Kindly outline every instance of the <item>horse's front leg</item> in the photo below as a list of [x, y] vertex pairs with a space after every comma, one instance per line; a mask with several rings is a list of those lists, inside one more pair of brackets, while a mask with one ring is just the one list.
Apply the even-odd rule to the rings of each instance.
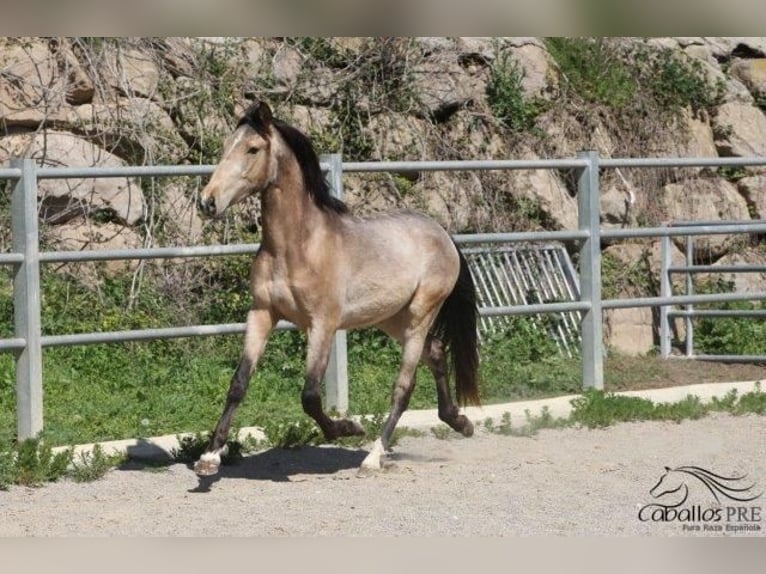
[[215, 475], [218, 471], [236, 409], [243, 399], [246, 393], [250, 379], [264, 350], [268, 337], [277, 321], [270, 311], [261, 309], [252, 309], [248, 313], [244, 343], [244, 351], [231, 381], [224, 410], [213, 434], [210, 445], [194, 466], [195, 473], [200, 476]]
[[321, 381], [324, 376], [328, 363], [335, 329], [314, 326], [307, 331], [307, 367], [305, 383], [301, 397], [302, 405], [305, 412], [315, 420], [323, 433], [326, 440], [330, 441], [345, 436], [359, 436], [364, 435], [364, 430], [360, 424], [350, 419], [333, 419], [327, 415], [323, 409], [320, 388]]

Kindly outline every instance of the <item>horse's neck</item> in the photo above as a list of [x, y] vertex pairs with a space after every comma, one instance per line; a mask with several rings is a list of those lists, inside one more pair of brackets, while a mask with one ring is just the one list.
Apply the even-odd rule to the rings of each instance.
[[301, 252], [308, 237], [324, 224], [322, 214], [311, 198], [299, 185], [285, 183], [274, 185], [264, 192], [261, 199], [262, 215], [263, 245], [276, 256], [287, 257]]

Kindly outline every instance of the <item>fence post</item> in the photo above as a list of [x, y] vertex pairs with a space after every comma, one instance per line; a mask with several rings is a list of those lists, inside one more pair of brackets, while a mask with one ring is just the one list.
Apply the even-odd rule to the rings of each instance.
[[591, 305], [584, 313], [581, 324], [582, 338], [582, 375], [584, 388], [603, 389], [604, 382], [603, 361], [603, 338], [601, 284], [600, 206], [599, 187], [599, 157], [596, 151], [579, 152], [577, 157], [588, 160], [588, 166], [581, 170], [578, 182], [578, 222], [580, 230], [587, 230], [589, 234], [587, 239], [583, 241], [580, 250], [581, 300]]
[[[346, 331], [338, 330], [334, 337], [327, 369], [325, 376], [325, 392], [327, 408], [337, 410], [341, 415], [347, 412], [349, 403], [348, 396], [348, 377], [347, 340]], [[330, 163], [329, 180], [332, 195], [339, 199], [343, 199], [342, 165], [342, 158], [340, 154], [323, 155], [322, 160]]]
[[[687, 358], [693, 357], [694, 342], [693, 319], [691, 315], [685, 316], [686, 340], [685, 349]], [[694, 236], [686, 236], [685, 255], [686, 267], [694, 265]], [[687, 271], [685, 275], [686, 295], [694, 295], [693, 275]], [[694, 305], [690, 303], [686, 305], [686, 310], [690, 312], [694, 311]]]
[[[671, 239], [669, 235], [662, 235], [661, 241], [660, 276], [661, 283], [660, 290], [660, 296], [664, 298], [671, 296], [672, 292], [671, 278], [669, 272], [669, 268], [671, 264]], [[669, 317], [669, 305], [660, 305], [660, 350], [662, 358], [668, 358], [671, 353], [671, 331]]]
[[40, 280], [36, 168], [32, 159], [12, 159], [11, 166], [22, 170], [22, 174], [14, 189], [12, 196], [12, 247], [14, 252], [23, 254], [24, 260], [15, 269], [13, 284], [14, 298], [14, 336], [25, 340], [25, 347], [16, 353], [16, 369], [17, 437], [19, 441], [37, 436], [43, 428], [43, 405]]

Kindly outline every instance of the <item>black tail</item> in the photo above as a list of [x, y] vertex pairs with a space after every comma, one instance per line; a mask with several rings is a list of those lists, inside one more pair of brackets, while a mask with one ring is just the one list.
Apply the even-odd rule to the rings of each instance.
[[457, 402], [461, 405], [471, 404], [479, 405], [479, 364], [477, 323], [478, 315], [475, 286], [466, 259], [458, 248], [460, 267], [458, 278], [453, 290], [444, 302], [434, 323], [433, 330], [445, 345], [445, 351], [451, 359], [450, 371], [454, 375]]

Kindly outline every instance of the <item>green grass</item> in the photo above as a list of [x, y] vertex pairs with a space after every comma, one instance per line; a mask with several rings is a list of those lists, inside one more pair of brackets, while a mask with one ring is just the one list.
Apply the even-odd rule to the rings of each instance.
[[[44, 431], [42, 438], [55, 446], [211, 430], [221, 413], [228, 385], [240, 352], [241, 336], [225, 336], [213, 338], [45, 349], [44, 354]], [[486, 340], [482, 347], [482, 402], [488, 404], [580, 393], [581, 389], [581, 365], [579, 359], [562, 359], [545, 333], [537, 334], [526, 321], [516, 321], [509, 330]], [[301, 409], [300, 396], [304, 378], [304, 336], [295, 332], [277, 332], [272, 336], [263, 359], [233, 423], [239, 427], [276, 425], [282, 422], [302, 420], [311, 424]], [[400, 356], [398, 346], [377, 331], [349, 332], [350, 413], [358, 415], [373, 415], [388, 412], [392, 385], [397, 372]], [[680, 375], [669, 370], [680, 365], [654, 357], [632, 358], [611, 354], [605, 364], [605, 389], [622, 390], [673, 381]], [[11, 354], [0, 355], [0, 427], [9, 433], [16, 428], [14, 367]], [[420, 367], [410, 409], [435, 408], [436, 402], [435, 384], [428, 369]]]
[[[241, 351], [241, 335], [204, 338], [49, 348], [43, 352], [45, 430], [41, 437], [53, 444], [61, 445], [211, 430], [220, 415], [229, 383]], [[579, 361], [563, 361], [544, 335], [535, 335], [527, 320], [516, 320], [504, 331], [483, 344], [483, 396], [485, 403], [572, 392], [579, 388]], [[101, 301], [58, 278], [53, 278], [46, 299], [46, 333], [82, 332], [154, 327], [178, 323], [178, 317], [171, 316], [172, 303], [149, 291], [130, 312], [124, 309], [125, 285], [106, 282], [100, 292]], [[294, 420], [304, 416], [299, 399], [304, 382], [305, 360], [305, 336], [299, 332], [274, 332], [246, 396], [236, 415], [236, 426], [262, 426], [285, 418]], [[348, 351], [351, 413], [359, 415], [388, 412], [391, 391], [400, 363], [400, 346], [377, 330], [348, 332]], [[0, 353], [0, 422], [5, 429], [15, 429], [15, 375], [12, 355]], [[435, 387], [431, 373], [422, 366], [417, 373], [417, 384], [410, 403], [411, 410], [436, 407]], [[207, 318], [218, 321], [241, 321], [245, 310], [233, 307], [224, 311], [216, 304], [219, 315]], [[5, 314], [6, 326], [11, 314]]]
[[590, 390], [583, 393], [571, 401], [572, 410], [568, 418], [553, 417], [547, 408], [543, 408], [538, 416], [526, 411], [524, 424], [513, 424], [510, 413], [504, 413], [499, 424], [490, 418], [483, 420], [483, 426], [486, 431], [496, 434], [512, 436], [532, 436], [542, 429], [575, 426], [590, 428], [603, 428], [622, 422], [647, 421], [667, 421], [680, 422], [686, 420], [695, 420], [717, 412], [739, 416], [749, 414], [766, 415], [766, 394], [757, 383], [754, 391], [740, 395], [733, 389], [722, 398], [715, 397], [709, 402], [704, 403], [696, 396], [691, 394], [679, 401], [671, 403], [657, 403], [645, 398], [620, 395], [609, 392]]
[[760, 385], [756, 385], [756, 390], [740, 395], [733, 389], [722, 399], [714, 399], [708, 403], [703, 403], [698, 397], [691, 395], [680, 401], [673, 403], [655, 403], [647, 399], [614, 394], [601, 391], [587, 391], [572, 401], [573, 410], [568, 420], [573, 424], [577, 424], [590, 428], [604, 427], [620, 422], [655, 420], [679, 421], [699, 419], [714, 412], [724, 412], [735, 415], [741, 415], [750, 413], [759, 414], [766, 412], [766, 393], [761, 391]]
[[[714, 398], [708, 403], [703, 403], [698, 397], [691, 395], [675, 403], [655, 403], [646, 399], [590, 390], [572, 400], [572, 412], [568, 418], [555, 418], [546, 407], [536, 416], [526, 410], [524, 425], [513, 425], [510, 413], [504, 413], [498, 425], [490, 417], [481, 422], [486, 432], [508, 436], [529, 437], [544, 429], [578, 426], [590, 428], [602, 428], [621, 422], [655, 420], [676, 421], [698, 419], [714, 412], [724, 412], [733, 415], [766, 414], [766, 394], [757, 383], [755, 390], [741, 396], [734, 389], [722, 398]], [[28, 439], [20, 444], [7, 440], [0, 443], [0, 491], [11, 485], [37, 486], [66, 477], [77, 482], [93, 481], [101, 478], [110, 470], [125, 461], [125, 457], [120, 455], [106, 456], [98, 443], [90, 452], [73, 457], [73, 449], [64, 449], [55, 454], [49, 444], [39, 439]], [[291, 448], [311, 444], [321, 444], [323, 440], [314, 426], [305, 419], [282, 418], [279, 422], [269, 422], [264, 429], [266, 439], [240, 441], [233, 438], [227, 441], [228, 451], [222, 460], [223, 464], [237, 464], [244, 454], [267, 448]], [[176, 462], [191, 463], [199, 458], [209, 441], [209, 433], [197, 433], [179, 437], [179, 448], [172, 453]], [[362, 421], [368, 430], [365, 437], [342, 443], [348, 446], [357, 446], [379, 435], [385, 416], [381, 413]], [[451, 438], [455, 435], [443, 426], [431, 428], [432, 435], [444, 440]], [[422, 436], [422, 432], [404, 428], [398, 428], [392, 445], [403, 435]]]

